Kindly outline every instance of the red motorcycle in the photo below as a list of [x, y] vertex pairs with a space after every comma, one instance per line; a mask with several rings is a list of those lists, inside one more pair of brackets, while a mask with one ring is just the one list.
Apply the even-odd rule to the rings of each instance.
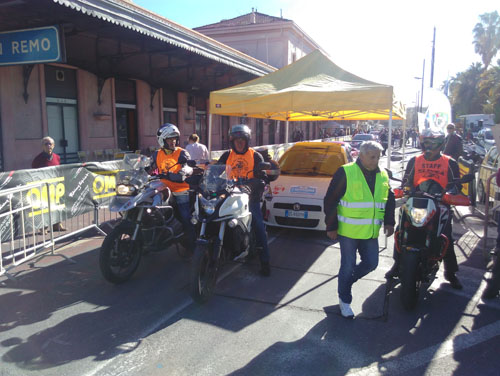
[[[452, 213], [450, 205], [470, 206], [470, 198], [455, 192], [444, 192], [441, 186], [432, 179], [424, 182], [417, 187], [410, 190], [394, 189], [396, 198], [406, 197], [407, 201], [400, 208], [399, 222], [395, 234], [395, 243], [396, 251], [400, 254], [399, 271], [399, 276], [401, 284], [401, 302], [406, 310], [411, 310], [416, 307], [420, 290], [423, 286], [428, 287], [434, 280], [440, 264], [446, 253], [450, 240], [445, 234], [445, 228], [450, 225]], [[452, 182], [453, 184], [470, 182], [473, 178], [472, 174]]]

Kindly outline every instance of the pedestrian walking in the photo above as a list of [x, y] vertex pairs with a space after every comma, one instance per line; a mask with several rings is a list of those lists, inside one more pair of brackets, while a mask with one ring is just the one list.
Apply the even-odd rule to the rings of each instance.
[[[331, 181], [324, 199], [324, 206], [327, 235], [331, 240], [338, 240], [340, 244], [341, 260], [338, 281], [338, 290], [340, 311], [342, 316], [346, 318], [354, 318], [354, 314], [351, 308], [352, 297], [351, 290], [354, 283], [377, 267], [379, 250], [378, 239], [380, 228], [384, 225], [384, 233], [388, 236], [393, 235], [395, 222], [395, 200], [393, 192], [390, 188], [388, 174], [377, 166], [383, 149], [381, 145], [374, 141], [365, 141], [361, 146], [357, 161], [345, 165], [338, 169]], [[360, 256], [360, 263], [356, 263], [357, 252]]]
[[454, 159], [454, 160], [458, 162], [458, 158], [460, 157], [463, 151], [463, 144], [462, 137], [456, 133], [456, 129], [454, 124], [450, 123], [447, 127], [448, 134], [445, 139], [445, 144], [443, 154], [447, 155]]

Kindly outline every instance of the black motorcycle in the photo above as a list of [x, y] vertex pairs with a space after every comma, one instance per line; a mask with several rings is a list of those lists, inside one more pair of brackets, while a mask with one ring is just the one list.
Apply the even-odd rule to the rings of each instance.
[[[441, 186], [433, 180], [427, 180], [414, 189], [394, 189], [396, 198], [406, 197], [407, 201], [401, 206], [398, 226], [395, 233], [395, 246], [400, 258], [399, 265], [399, 277], [401, 284], [401, 302], [406, 310], [413, 310], [417, 304], [419, 293], [423, 286], [428, 287], [433, 281], [448, 248], [450, 240], [445, 234], [445, 228], [450, 225], [452, 213], [451, 205], [470, 206], [470, 200], [465, 196], [456, 192], [444, 192]], [[473, 179], [473, 175], [468, 175], [456, 180], [452, 184], [468, 182]]]

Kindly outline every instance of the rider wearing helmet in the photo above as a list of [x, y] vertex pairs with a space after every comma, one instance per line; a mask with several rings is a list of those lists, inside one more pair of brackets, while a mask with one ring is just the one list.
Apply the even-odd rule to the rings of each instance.
[[[457, 192], [461, 190], [461, 184], [449, 183], [460, 178], [459, 169], [457, 162], [448, 156], [441, 153], [445, 140], [444, 132], [426, 129], [420, 134], [420, 142], [423, 153], [413, 158], [408, 162], [403, 179], [403, 187], [415, 188], [419, 186], [422, 191], [424, 186], [433, 187], [427, 183], [431, 180], [437, 183], [442, 191], [456, 190]], [[452, 224], [451, 217], [443, 231], [450, 241], [447, 251], [443, 259], [445, 272], [444, 276], [454, 289], [462, 289], [462, 286], [455, 274], [458, 270], [458, 266], [453, 244], [452, 231]], [[398, 276], [399, 270], [399, 254], [394, 250], [394, 256], [395, 262], [392, 268], [386, 274], [386, 278], [390, 279]]]
[[[229, 135], [231, 150], [225, 152], [216, 163], [221, 164], [226, 164], [231, 166], [231, 178], [254, 178], [253, 169], [260, 163], [264, 161], [262, 155], [258, 152], [249, 147], [251, 136], [251, 130], [246, 124], [233, 125]], [[252, 226], [255, 230], [257, 241], [257, 246], [261, 247], [260, 258], [261, 265], [260, 274], [264, 276], [270, 276], [269, 254], [266, 231], [260, 206], [260, 200], [265, 184], [264, 180], [266, 179], [265, 173], [260, 174], [256, 174], [258, 179], [254, 179], [255, 184], [252, 184], [249, 200], [249, 208], [252, 215]]]
[[166, 123], [160, 127], [157, 133], [157, 139], [161, 148], [153, 153], [151, 170], [157, 168], [159, 173], [164, 174], [168, 174], [169, 179], [162, 179], [172, 193], [175, 198], [181, 221], [187, 236], [189, 251], [194, 251], [195, 244], [194, 239], [196, 238], [194, 227], [190, 220], [191, 218], [189, 198], [189, 185], [185, 180], [192, 172], [191, 167], [187, 166], [186, 162], [179, 164], [179, 160], [186, 161], [190, 159], [189, 153], [185, 150], [177, 146], [179, 143], [180, 134], [179, 130], [174, 124]]

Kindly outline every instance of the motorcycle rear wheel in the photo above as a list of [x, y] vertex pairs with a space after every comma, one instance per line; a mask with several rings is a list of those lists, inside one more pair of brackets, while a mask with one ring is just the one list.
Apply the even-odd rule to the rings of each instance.
[[198, 244], [195, 249], [192, 262], [190, 284], [191, 295], [194, 301], [200, 304], [206, 303], [212, 295], [217, 281], [217, 265], [218, 261], [215, 261], [211, 251], [213, 244]]
[[100, 270], [105, 279], [110, 282], [117, 284], [122, 283], [130, 279], [137, 269], [139, 265], [142, 254], [142, 243], [140, 239], [131, 240], [134, 230], [134, 226], [128, 223], [121, 223], [114, 228], [105, 238], [101, 247], [99, 259]]
[[415, 252], [404, 252], [401, 256], [401, 270], [400, 274], [401, 288], [401, 294], [400, 296], [402, 304], [405, 310], [410, 311], [416, 307], [418, 300], [420, 286], [417, 282], [417, 276], [419, 260], [419, 254]]

